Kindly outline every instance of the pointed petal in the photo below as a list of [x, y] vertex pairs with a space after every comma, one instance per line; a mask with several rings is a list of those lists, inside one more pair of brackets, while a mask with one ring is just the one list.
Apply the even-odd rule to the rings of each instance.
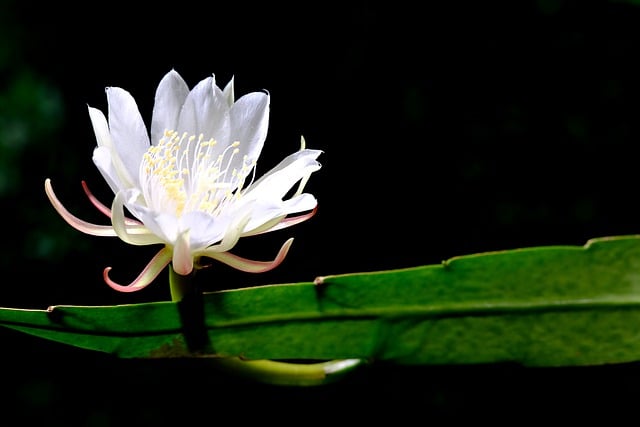
[[289, 227], [306, 221], [314, 216], [317, 212], [317, 204], [310, 213], [305, 214], [292, 217], [286, 218], [282, 221], [276, 226], [269, 231], [277, 230]]
[[229, 116], [231, 133], [229, 142], [239, 141], [238, 153], [233, 159], [230, 170], [236, 169], [240, 170], [243, 164], [243, 160], [245, 155], [249, 164], [257, 160], [261, 154], [267, 134], [269, 119], [269, 108], [270, 98], [267, 93], [257, 92], [244, 95], [234, 103], [229, 112]]
[[312, 195], [308, 193], [304, 193], [284, 201], [282, 210], [288, 215], [301, 212], [308, 211], [314, 209], [317, 205], [317, 199]]
[[81, 182], [84, 191], [86, 195], [92, 204], [102, 213], [107, 217], [111, 218], [111, 210], [106, 206], [99, 201], [92, 193], [89, 189], [85, 181], [83, 179]]
[[[261, 221], [256, 221], [245, 228], [241, 236], [243, 237], [261, 234], [289, 227], [298, 224], [307, 220], [314, 216], [317, 210], [317, 201], [311, 194], [303, 194], [292, 199], [285, 201], [278, 206], [277, 215], [271, 214], [272, 219], [265, 220], [265, 218], [270, 218], [266, 215], [260, 217], [258, 213], [254, 213], [254, 217], [261, 218]], [[287, 217], [287, 215], [306, 211], [313, 210], [307, 214], [291, 217]], [[258, 203], [254, 203], [256, 206]]]
[[230, 80], [227, 84], [223, 90], [223, 95], [227, 102], [227, 104], [230, 108], [232, 106], [235, 100], [234, 85], [234, 77], [232, 76]]
[[124, 201], [126, 194], [131, 192], [119, 191], [115, 197], [112, 206], [112, 225], [118, 237], [126, 243], [140, 246], [161, 243], [165, 243], [160, 239], [145, 226], [128, 225], [124, 214]]
[[139, 187], [138, 182], [139, 168], [144, 154], [149, 147], [149, 138], [146, 128], [134, 99], [127, 91], [117, 87], [111, 87], [106, 90], [108, 101], [108, 118], [110, 131], [115, 149], [133, 183], [136, 183], [135, 187]]
[[109, 274], [111, 267], [105, 268], [103, 272], [103, 279], [110, 287], [120, 292], [132, 292], [140, 290], [149, 285], [169, 263], [171, 259], [171, 250], [165, 246], [155, 255], [134, 281], [127, 285], [122, 285], [117, 283], [110, 279]]
[[215, 84], [214, 77], [208, 77], [197, 84], [189, 93], [185, 101], [179, 117], [177, 132], [181, 133], [186, 132], [189, 134], [197, 137], [202, 133], [205, 140], [211, 138], [216, 139], [220, 145], [225, 145], [228, 140], [228, 107], [227, 102], [222, 92]]
[[317, 205], [312, 211], [306, 214], [285, 218], [280, 221], [276, 224], [271, 227], [254, 230], [251, 233], [243, 234], [243, 238], [245, 236], [261, 234], [286, 228], [303, 222], [309, 219], [315, 215], [317, 211]]
[[[321, 166], [316, 159], [323, 151], [304, 149], [288, 156], [284, 159], [276, 166], [248, 187], [243, 194], [245, 198], [273, 198], [282, 199], [295, 183], [321, 168]], [[259, 193], [259, 196], [252, 196]]]
[[178, 238], [180, 231], [188, 227], [181, 227], [181, 221], [173, 214], [158, 212], [143, 205], [135, 202], [136, 195], [140, 193], [136, 191], [129, 191], [122, 199], [126, 200], [125, 207], [137, 218], [155, 235], [165, 243], [173, 246]]
[[[232, 226], [229, 226], [225, 234], [220, 243], [208, 246], [204, 250], [205, 253], [216, 252], [225, 252], [233, 248], [237, 243], [242, 234], [242, 230], [246, 227], [251, 218], [250, 213], [237, 220]], [[198, 251], [198, 255], [200, 255], [201, 251]]]
[[[111, 218], [111, 209], [99, 201], [92, 193], [89, 189], [86, 181], [82, 180], [81, 183], [84, 190], [91, 203], [101, 212], [108, 217]], [[125, 218], [124, 222], [128, 225], [134, 225], [143, 226], [142, 223], [133, 219]]]
[[173, 249], [173, 258], [172, 265], [174, 270], [177, 274], [185, 276], [190, 274], [193, 270], [193, 264], [194, 262], [189, 239], [189, 230], [185, 230], [179, 235], [176, 243]]
[[182, 229], [190, 229], [190, 234], [192, 251], [196, 251], [204, 248], [222, 239], [230, 226], [231, 222], [229, 217], [223, 216], [213, 216], [208, 213], [199, 211], [192, 211], [182, 216], [180, 220]]
[[88, 107], [89, 114], [92, 125], [96, 138], [98, 146], [105, 146], [109, 148], [113, 148], [113, 144], [106, 117], [104, 115], [101, 111], [95, 108]]
[[[303, 191], [309, 179], [311, 174], [314, 171], [310, 171], [310, 172], [302, 177], [298, 184], [298, 187], [296, 191], [293, 196], [294, 197], [300, 195]], [[304, 136], [301, 136], [301, 144], [300, 151], [302, 151], [306, 149], [306, 142]]]
[[49, 177], [45, 181], [45, 191], [51, 203], [60, 216], [70, 225], [77, 230], [86, 234], [104, 237], [116, 237], [116, 232], [112, 226], [100, 225], [89, 223], [78, 218], [71, 214], [61, 203], [56, 196], [52, 188]]
[[88, 106], [89, 114], [98, 145], [94, 150], [92, 159], [106, 181], [115, 194], [119, 189], [132, 186], [133, 182], [130, 174], [126, 170], [123, 163], [115, 149], [105, 116], [100, 110]]
[[285, 227], [278, 227], [279, 224], [285, 219], [285, 215], [281, 215], [263, 223], [263, 224], [255, 228], [251, 229], [246, 229], [242, 233], [241, 237], [245, 237], [250, 236], [261, 234], [275, 230], [276, 229], [283, 228]]
[[258, 234], [290, 226], [303, 221], [311, 217], [313, 215], [298, 220], [287, 225], [283, 224], [278, 226], [282, 219], [290, 215], [313, 210], [317, 205], [317, 201], [313, 195], [304, 193], [285, 201], [267, 198], [274, 195], [255, 192], [250, 194], [258, 197], [268, 197], [263, 199], [254, 199], [249, 196], [245, 196], [235, 204], [230, 212], [233, 215], [238, 215], [242, 212], [247, 211], [251, 211], [251, 220], [242, 233], [242, 237]]
[[164, 134], [165, 130], [177, 130], [178, 120], [179, 114], [189, 92], [189, 88], [183, 79], [175, 70], [172, 70], [166, 74], [160, 82], [156, 91], [151, 124], [151, 144], [156, 146]]
[[203, 255], [217, 260], [238, 270], [251, 273], [260, 273], [269, 271], [280, 265], [286, 256], [294, 238], [290, 238], [283, 245], [274, 260], [269, 262], [249, 260], [227, 252], [206, 252]]
[[283, 203], [279, 200], [263, 199], [256, 200], [242, 199], [228, 208], [227, 215], [234, 217], [241, 217], [249, 216], [250, 220], [241, 231], [243, 236], [255, 229], [263, 227], [265, 223], [269, 223], [273, 221], [277, 218], [282, 218], [287, 215], [282, 210]]

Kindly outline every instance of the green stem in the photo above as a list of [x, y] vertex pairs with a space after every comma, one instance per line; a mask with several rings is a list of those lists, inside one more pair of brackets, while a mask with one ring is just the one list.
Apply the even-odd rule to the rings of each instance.
[[294, 386], [313, 386], [326, 384], [341, 377], [364, 363], [364, 359], [339, 359], [315, 363], [296, 363], [268, 360], [245, 360], [235, 357], [213, 359], [218, 367], [235, 374], [261, 382], [275, 385]]
[[[336, 379], [364, 363], [364, 359], [339, 359], [315, 363], [297, 363], [269, 360], [244, 360], [238, 357], [215, 357], [210, 358], [217, 367], [229, 372], [261, 382], [278, 385], [300, 386], [321, 385]], [[176, 273], [170, 264], [169, 267], [169, 275], [170, 289], [172, 301], [178, 303], [185, 326], [185, 334], [187, 341], [191, 343], [194, 351], [208, 350], [209, 345], [205, 327], [201, 295], [193, 282], [193, 274], [183, 276]]]
[[182, 301], [185, 296], [194, 292], [196, 292], [195, 287], [192, 280], [193, 274], [185, 276], [176, 273], [170, 263], [169, 268], [169, 278], [171, 298], [173, 302], [177, 302]]
[[169, 269], [169, 274], [170, 290], [172, 301], [176, 303], [182, 324], [183, 336], [188, 349], [192, 354], [209, 354], [213, 352], [206, 327], [204, 306], [202, 293], [199, 292], [193, 280], [194, 273], [184, 276], [176, 273], [170, 264]]

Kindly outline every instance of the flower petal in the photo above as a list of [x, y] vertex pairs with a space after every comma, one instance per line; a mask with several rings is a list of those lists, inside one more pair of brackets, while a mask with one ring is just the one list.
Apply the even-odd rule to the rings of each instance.
[[98, 146], [104, 146], [109, 148], [113, 148], [113, 144], [106, 117], [104, 115], [101, 111], [95, 108], [88, 107], [88, 111]]
[[229, 218], [225, 217], [215, 217], [205, 212], [197, 211], [192, 211], [182, 216], [180, 220], [182, 229], [190, 229], [192, 250], [197, 251], [221, 240], [230, 226], [231, 222]]
[[60, 216], [70, 225], [77, 230], [86, 234], [97, 236], [116, 237], [116, 232], [112, 226], [100, 225], [92, 224], [78, 218], [70, 213], [61, 203], [56, 196], [52, 188], [49, 177], [45, 181], [45, 191], [51, 203]]
[[208, 77], [197, 84], [189, 93], [186, 98], [179, 117], [178, 126], [176, 130], [180, 134], [184, 132], [197, 137], [202, 133], [205, 140], [212, 138], [216, 139], [220, 145], [226, 146], [229, 137], [228, 112], [229, 108], [225, 97], [220, 89], [216, 86], [214, 77]]
[[285, 219], [285, 215], [280, 215], [262, 223], [262, 224], [251, 229], [247, 228], [243, 231], [241, 237], [251, 236], [265, 233], [277, 229], [282, 228], [277, 226]]
[[282, 208], [284, 212], [288, 215], [292, 214], [311, 210], [316, 208], [317, 204], [317, 199], [312, 195], [308, 193], [304, 193], [284, 201]]
[[126, 243], [133, 245], [147, 245], [161, 243], [166, 243], [153, 233], [145, 226], [138, 226], [129, 224], [124, 214], [124, 200], [127, 194], [129, 194], [133, 191], [123, 191], [118, 192], [115, 196], [112, 206], [112, 215], [111, 219], [113, 228], [118, 237]]
[[262, 151], [267, 134], [269, 119], [269, 110], [270, 98], [268, 93], [254, 92], [245, 95], [238, 99], [230, 109], [229, 116], [231, 133], [229, 142], [239, 141], [238, 154], [233, 157], [229, 171], [234, 169], [241, 170], [244, 160], [244, 156], [247, 156], [247, 162], [250, 164], [258, 159]]
[[187, 84], [175, 70], [172, 70], [166, 74], [160, 82], [156, 91], [151, 124], [151, 144], [156, 146], [163, 137], [165, 130], [177, 130], [178, 118], [182, 107], [189, 92]]
[[[84, 190], [91, 203], [101, 212], [108, 217], [111, 218], [112, 214], [111, 213], [111, 209], [109, 208], [98, 200], [89, 189], [88, 186], [84, 180], [82, 180], [81, 183]], [[125, 217], [125, 223], [129, 225], [135, 225], [144, 226], [141, 222], [131, 219]]]
[[260, 273], [269, 271], [280, 265], [286, 256], [294, 238], [289, 238], [283, 245], [274, 260], [269, 262], [251, 260], [226, 252], [205, 251], [202, 255], [212, 258], [241, 271], [252, 273]]
[[242, 217], [249, 216], [250, 220], [242, 231], [242, 235], [262, 226], [266, 223], [270, 222], [277, 218], [283, 218], [285, 215], [282, 210], [282, 201], [278, 200], [264, 199], [246, 200], [238, 201], [233, 205], [228, 207], [228, 210], [225, 214], [232, 217]]
[[317, 211], [317, 205], [312, 211], [306, 214], [285, 218], [281, 220], [272, 226], [268, 228], [266, 223], [265, 226], [266, 227], [253, 230], [249, 233], [244, 233], [242, 237], [247, 236], [261, 234], [289, 227], [300, 223], [305, 221], [309, 219], [315, 215]]
[[[231, 249], [236, 245], [239, 240], [241, 236], [242, 231], [250, 220], [250, 216], [249, 214], [234, 222], [236, 223], [229, 227], [226, 232], [220, 243], [210, 245], [203, 249], [207, 253], [212, 252], [225, 252]], [[202, 251], [198, 251], [198, 255], [200, 255]]]
[[94, 150], [92, 159], [95, 164], [110, 187], [115, 194], [119, 189], [129, 187], [133, 185], [133, 181], [114, 147], [105, 117], [102, 112], [94, 108], [89, 107], [89, 113], [96, 137], [98, 145]]
[[232, 106], [235, 100], [234, 85], [234, 78], [232, 75], [232, 77], [227, 84], [223, 90], [223, 95], [227, 102], [227, 104], [230, 108]]
[[279, 200], [276, 205], [273, 202], [255, 201], [245, 207], [251, 209], [252, 213], [252, 221], [247, 225], [242, 233], [242, 237], [264, 233], [287, 227], [304, 221], [310, 218], [314, 214], [295, 220], [292, 218], [283, 224], [282, 223], [287, 215], [311, 210], [316, 208], [317, 202], [314, 196], [305, 193], [283, 202]]
[[177, 274], [185, 276], [190, 274], [193, 270], [194, 259], [191, 250], [189, 235], [190, 234], [189, 230], [186, 230], [179, 235], [176, 243], [173, 249], [173, 258], [172, 265], [174, 270]]
[[168, 244], [173, 245], [177, 239], [180, 231], [180, 223], [178, 219], [175, 215], [166, 213], [160, 213], [138, 203], [132, 202], [133, 196], [123, 198], [126, 200], [126, 208], [137, 218], [154, 234], [160, 238], [164, 242]]
[[304, 149], [288, 156], [277, 165], [244, 190], [243, 199], [250, 200], [254, 198], [273, 198], [282, 199], [295, 183], [321, 168], [316, 159], [323, 151]]
[[110, 132], [115, 149], [135, 187], [139, 187], [138, 177], [139, 173], [139, 168], [144, 154], [150, 146], [147, 130], [141, 116], [134, 98], [127, 91], [117, 87], [111, 87], [106, 90], [108, 101], [108, 116]]
[[140, 290], [149, 285], [169, 263], [171, 259], [171, 250], [165, 246], [155, 255], [134, 281], [127, 285], [121, 285], [110, 279], [109, 274], [111, 267], [105, 268], [103, 272], [103, 280], [112, 288], [121, 292], [132, 292]]

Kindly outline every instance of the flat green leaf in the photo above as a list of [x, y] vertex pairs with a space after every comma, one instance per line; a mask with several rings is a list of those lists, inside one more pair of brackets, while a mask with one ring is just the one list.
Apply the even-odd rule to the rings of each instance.
[[590, 240], [585, 246], [546, 246], [460, 256], [439, 264], [404, 269], [326, 276], [313, 283], [278, 284], [203, 294], [202, 300], [109, 306], [53, 306], [46, 310], [0, 309], [0, 325], [40, 337], [125, 358], [240, 356], [247, 359], [298, 360], [321, 360], [359, 358], [388, 361], [400, 364], [465, 364], [515, 362], [530, 366], [596, 365], [640, 360], [640, 236], [617, 236]]

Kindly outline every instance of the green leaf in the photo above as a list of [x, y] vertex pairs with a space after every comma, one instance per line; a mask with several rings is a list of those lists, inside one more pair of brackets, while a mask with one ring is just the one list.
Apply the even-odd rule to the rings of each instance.
[[608, 364], [640, 360], [640, 236], [617, 236], [590, 240], [585, 246], [553, 246], [518, 249], [456, 257], [441, 264], [394, 270], [327, 276], [312, 282], [270, 285], [203, 294], [202, 300], [109, 306], [53, 306], [46, 310], [0, 309], [0, 325], [46, 339], [129, 358], [237, 356], [248, 359], [297, 360], [363, 359], [388, 361], [400, 364], [466, 364], [514, 362], [529, 366], [563, 366]]

